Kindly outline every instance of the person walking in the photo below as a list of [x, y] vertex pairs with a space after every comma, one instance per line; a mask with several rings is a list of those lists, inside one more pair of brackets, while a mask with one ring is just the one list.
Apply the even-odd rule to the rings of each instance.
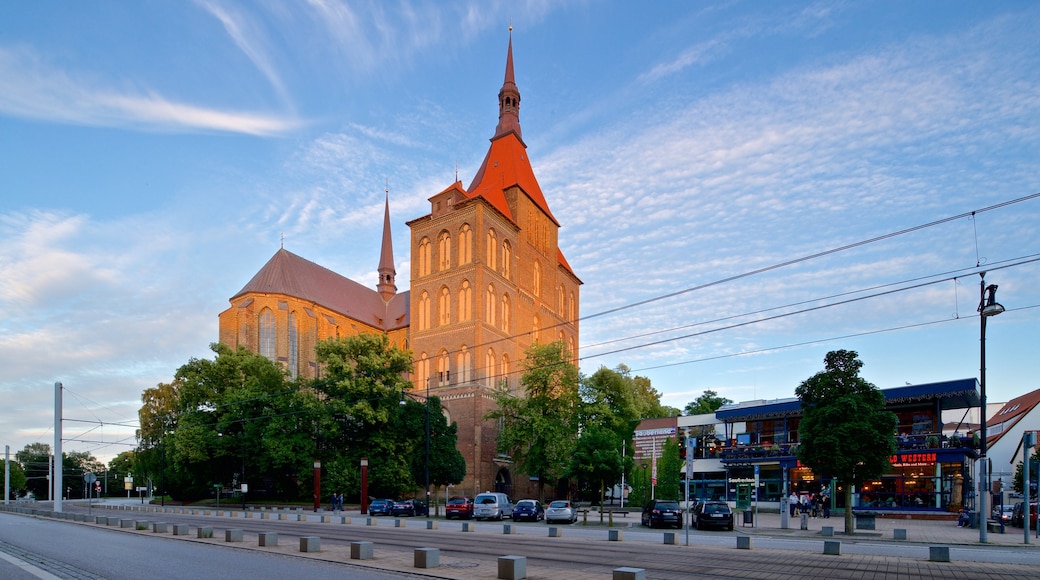
[[789, 505], [790, 517], [794, 517], [799, 504], [799, 500], [798, 496], [796, 492], [792, 491], [789, 500]]

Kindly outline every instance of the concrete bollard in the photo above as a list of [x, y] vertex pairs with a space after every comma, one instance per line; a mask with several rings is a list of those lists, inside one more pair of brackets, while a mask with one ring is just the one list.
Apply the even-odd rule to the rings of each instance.
[[907, 540], [907, 529], [902, 529], [897, 528], [893, 530], [893, 540]]
[[663, 543], [666, 545], [676, 545], [678, 540], [678, 532], [664, 532], [663, 536], [664, 538]]
[[949, 546], [929, 546], [929, 560], [936, 562], [950, 562]]
[[555, 526], [551, 526], [548, 530], [548, 537], [562, 537], [562, 529]]
[[203, 539], [208, 538], [213, 538], [213, 527], [201, 527], [197, 529], [197, 538]]
[[95, 516], [94, 523], [97, 524], [107, 525], [108, 521], [108, 517], [106, 516]]
[[433, 548], [424, 547], [414, 549], [414, 568], [435, 568], [439, 566], [439, 548]]
[[518, 528], [511, 524], [503, 524], [503, 534], [507, 535], [518, 534], [519, 532]]
[[152, 524], [152, 533], [167, 533], [167, 523], [163, 522], [156, 522]]
[[270, 518], [270, 514], [269, 513], [265, 511], [266, 512], [261, 512], [260, 516], [262, 520], [266, 520]]
[[800, 514], [800, 529], [803, 530], [808, 530], [808, 514], [802, 513], [804, 514]]
[[287, 514], [283, 512], [278, 514], [278, 519], [283, 521], [288, 519], [288, 514]]
[[178, 536], [187, 536], [189, 533], [189, 528], [187, 524], [173, 524], [172, 529], [173, 535]]
[[258, 545], [261, 547], [274, 547], [278, 545], [278, 533], [272, 532], [260, 532], [258, 538]]
[[828, 537], [833, 537], [834, 535], [834, 527], [832, 526], [823, 526], [821, 530], [821, 535]]
[[824, 541], [824, 549], [823, 553], [826, 555], [840, 555], [840, 547], [841, 543], [838, 541]]
[[299, 542], [300, 548], [299, 552], [321, 552], [320, 546], [321, 544], [319, 536], [305, 536], [300, 538]]
[[497, 578], [503, 580], [518, 580], [526, 578], [526, 557], [522, 556], [509, 555], [498, 557], [498, 571]]
[[374, 517], [368, 517], [366, 523], [366, 525], [371, 526], [377, 526], [378, 524], [378, 520]]
[[327, 515], [322, 515], [321, 518], [321, 523], [331, 523], [333, 518], [333, 516]]
[[434, 520], [427, 520], [426, 523], [426, 529], [431, 530], [438, 529], [438, 522]]
[[395, 528], [405, 528], [406, 526], [406, 520], [402, 519], [396, 519], [395, 518], [394, 523]]
[[462, 524], [461, 531], [464, 532], [475, 532], [475, 524], [471, 522], [463, 522]]
[[608, 541], [614, 541], [618, 542], [623, 540], [622, 530], [618, 529], [609, 529], [608, 532]]
[[243, 542], [243, 529], [226, 529], [225, 532], [225, 542]]
[[737, 549], [752, 550], [752, 538], [749, 536], [737, 536], [736, 541], [737, 539], [736, 545]]
[[646, 569], [630, 567], [621, 567], [613, 570], [612, 576], [612, 580], [645, 580], [646, 574]]
[[127, 528], [132, 529], [134, 528], [136, 523], [135, 520], [127, 519], [120, 519], [120, 528], [127, 529]]
[[356, 541], [350, 543], [350, 558], [361, 560], [372, 559], [374, 556], [374, 546], [373, 542], [367, 541]]

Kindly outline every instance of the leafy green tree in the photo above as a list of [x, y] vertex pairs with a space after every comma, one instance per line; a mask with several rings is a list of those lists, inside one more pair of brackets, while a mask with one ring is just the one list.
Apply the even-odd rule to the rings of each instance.
[[664, 499], [681, 499], [682, 495], [680, 483], [683, 462], [680, 456], [678, 443], [675, 437], [670, 437], [664, 442], [661, 455], [657, 463], [657, 482], [655, 498]]
[[22, 467], [26, 477], [25, 489], [27, 493], [31, 493], [38, 499], [46, 499], [49, 495], [48, 489], [50, 466], [51, 448], [49, 444], [37, 442], [28, 444], [20, 451], [16, 452], [15, 457]]
[[[625, 457], [619, 451], [624, 443], [617, 433], [601, 425], [593, 425], [583, 431], [570, 458], [566, 474], [569, 477], [594, 483], [597, 487], [600, 506], [604, 505], [606, 487], [608, 483], [612, 485], [619, 480], [620, 476], [631, 461], [631, 456]], [[604, 512], [600, 509], [600, 520], [603, 520]]]
[[489, 413], [488, 417], [502, 420], [498, 441], [498, 451], [511, 455], [513, 461], [520, 471], [539, 478], [539, 498], [544, 500], [544, 485], [546, 481], [555, 482], [563, 476], [577, 440], [579, 412], [578, 372], [564, 342], [531, 345], [522, 364], [523, 373], [520, 382], [525, 397], [514, 396], [506, 387], [496, 393], [497, 410]]
[[880, 477], [890, 465], [889, 459], [896, 451], [894, 432], [897, 426], [897, 417], [886, 409], [884, 396], [878, 388], [858, 375], [863, 365], [855, 351], [838, 350], [827, 353], [824, 360], [825, 369], [802, 382], [795, 390], [804, 412], [799, 427], [798, 458], [823, 480], [834, 478], [845, 491], [845, 534], [853, 534], [852, 489], [870, 480]]
[[15, 461], [9, 461], [9, 470], [10, 476], [9, 487], [11, 496], [7, 499], [12, 500], [16, 499], [20, 496], [20, 492], [24, 492], [27, 480], [24, 470], [19, 462]]
[[[1022, 461], [1019, 461], [1016, 465], [1015, 472], [1013, 478], [1013, 489], [1016, 494], [1024, 494], [1024, 466]], [[1032, 461], [1040, 461], [1040, 446], [1037, 445], [1031, 458]], [[1030, 469], [1030, 479], [1035, 480], [1038, 476], [1037, 470], [1032, 468]]]
[[[428, 408], [426, 402], [407, 399], [403, 407], [405, 427], [400, 434], [409, 438], [413, 445], [411, 464], [412, 479], [415, 487], [424, 488], [428, 472], [432, 500], [437, 497], [436, 488], [447, 485], [455, 485], [462, 482], [466, 474], [466, 462], [457, 448], [457, 427], [455, 423], [449, 424], [441, 409], [439, 397], [430, 396]], [[427, 413], [429, 413], [429, 423], [430, 435], [428, 456], [425, 436]]]
[[714, 413], [720, 408], [725, 405], [734, 403], [728, 398], [718, 396], [716, 392], [712, 390], [705, 390], [697, 399], [687, 404], [684, 410], [684, 414], [689, 416], [696, 415]]
[[124, 478], [131, 473], [135, 473], [135, 480], [140, 472], [136, 465], [136, 459], [139, 453], [134, 451], [124, 451], [119, 454], [110, 461], [107, 467], [107, 473], [99, 475], [99, 479], [103, 477], [107, 477], [109, 481], [103, 481], [102, 485], [103, 493], [107, 491], [109, 495], [120, 496], [124, 488]]
[[631, 371], [625, 364], [619, 364], [614, 370], [624, 378], [632, 392], [637, 410], [637, 415], [639, 419], [670, 417], [679, 415], [678, 410], [672, 407], [664, 406], [660, 403], [661, 394], [653, 387], [649, 378], [641, 376], [632, 376]]

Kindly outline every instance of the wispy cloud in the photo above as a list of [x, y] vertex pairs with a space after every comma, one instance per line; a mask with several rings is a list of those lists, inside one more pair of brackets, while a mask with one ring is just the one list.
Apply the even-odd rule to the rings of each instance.
[[53, 68], [30, 49], [0, 47], [0, 77], [5, 79], [4, 91], [0, 91], [0, 114], [49, 122], [157, 131], [214, 131], [263, 136], [274, 136], [291, 132], [303, 124], [298, 120], [281, 116], [215, 109], [173, 101], [152, 90], [136, 90], [120, 92], [105, 87], [102, 81], [72, 75], [62, 70]]

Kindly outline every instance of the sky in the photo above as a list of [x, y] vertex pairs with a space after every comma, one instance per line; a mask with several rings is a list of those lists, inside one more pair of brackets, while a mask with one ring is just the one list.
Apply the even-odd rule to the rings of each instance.
[[681, 408], [708, 389], [734, 401], [793, 397], [797, 384], [821, 370], [826, 352], [854, 349], [864, 363], [862, 377], [883, 388], [979, 376], [981, 326], [977, 311], [981, 270], [1007, 312], [986, 320], [988, 401], [1004, 401], [1039, 388], [1040, 256], [1040, 5], [1034, 2], [846, 2], [368, 1], [103, 1], [89, 3], [7, 2], [0, 4], [0, 439], [14, 453], [33, 441], [54, 444], [54, 382], [63, 382], [64, 451], [87, 451], [104, 461], [132, 447], [141, 395], [194, 357], [212, 358], [220, 311], [280, 247], [374, 288], [386, 189], [389, 197], [398, 281], [410, 279], [407, 221], [429, 213], [428, 198], [456, 181], [471, 182], [494, 132], [511, 25], [524, 140], [541, 189], [560, 224], [559, 245], [581, 281], [580, 366], [584, 373], [622, 364], [651, 380], [665, 404]]

